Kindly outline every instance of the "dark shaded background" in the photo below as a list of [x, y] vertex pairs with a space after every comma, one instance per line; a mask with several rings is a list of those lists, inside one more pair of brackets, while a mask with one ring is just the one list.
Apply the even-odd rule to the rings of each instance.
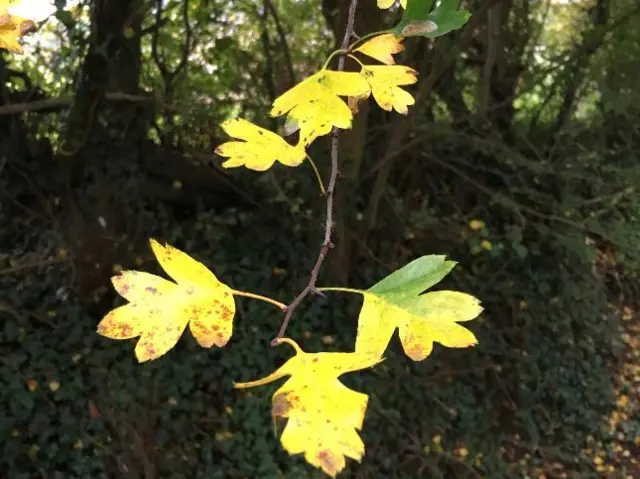
[[[108, 280], [119, 268], [158, 271], [147, 244], [149, 236], [167, 241], [206, 263], [226, 284], [289, 301], [305, 283], [323, 236], [324, 206], [310, 169], [277, 167], [266, 173], [222, 170], [213, 150], [225, 138], [218, 124], [238, 114], [275, 130], [283, 123], [267, 117], [270, 101], [320, 66], [343, 32], [348, 2], [333, 0], [148, 0], [100, 0], [58, 12], [29, 41], [23, 58], [0, 53], [0, 476], [10, 478], [224, 478], [322, 477], [320, 473], [282, 451], [272, 430], [269, 398], [276, 385], [239, 393], [231, 382], [261, 377], [289, 357], [290, 350], [268, 346], [282, 317], [270, 306], [239, 298], [236, 333], [224, 350], [202, 350], [187, 333], [172, 352], [152, 364], [136, 365], [131, 342], [106, 341], [94, 332], [99, 319], [118, 302]], [[372, 396], [363, 434], [368, 449], [361, 465], [351, 462], [343, 477], [489, 477], [638, 477], [638, 340], [635, 313], [638, 298], [639, 130], [640, 7], [634, 0], [545, 1], [489, 0], [462, 2], [474, 15], [464, 29], [433, 41], [410, 38], [399, 61], [420, 71], [420, 82], [410, 89], [418, 100], [407, 118], [363, 104], [352, 130], [342, 135], [335, 241], [320, 282], [365, 287], [422, 254], [446, 254], [460, 264], [439, 287], [468, 291], [483, 300], [485, 314], [469, 325], [481, 342], [471, 350], [437, 349], [428, 360], [415, 364], [402, 355], [395, 339], [383, 365], [370, 372], [348, 376], [345, 381]], [[289, 332], [307, 351], [348, 350], [353, 343], [360, 298], [334, 294], [309, 300], [297, 312]], [[400, 12], [377, 10], [374, 0], [360, 0], [355, 32], [362, 34], [394, 25]], [[329, 160], [327, 138], [316, 141], [311, 152], [326, 179]], [[472, 230], [471, 220], [484, 221], [484, 228]]]

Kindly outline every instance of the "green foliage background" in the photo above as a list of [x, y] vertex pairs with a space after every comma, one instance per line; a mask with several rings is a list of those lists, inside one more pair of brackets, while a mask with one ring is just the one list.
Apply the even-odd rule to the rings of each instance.
[[[188, 334], [163, 360], [135, 365], [131, 343], [104, 340], [94, 332], [99, 319], [118, 303], [108, 278], [120, 268], [158, 272], [146, 238], [159, 237], [206, 263], [226, 284], [289, 301], [305, 283], [322, 238], [324, 206], [310, 170], [277, 168], [267, 174], [221, 170], [212, 149], [224, 139], [218, 124], [238, 114], [275, 129], [283, 126], [266, 117], [272, 98], [317, 69], [344, 30], [346, 4], [330, 0], [210, 1], [167, 0], [158, 16], [156, 2], [115, 0], [61, 10], [28, 43], [25, 57], [0, 56], [0, 477], [321, 478], [320, 473], [282, 451], [272, 428], [269, 399], [276, 385], [248, 391], [233, 391], [231, 382], [258, 378], [284, 362], [291, 351], [268, 346], [283, 318], [270, 306], [238, 298], [237, 329], [224, 350], [202, 350]], [[562, 477], [624, 477], [636, 475], [640, 424], [631, 412], [638, 406], [637, 335], [633, 319], [638, 297], [638, 194], [639, 33], [635, 26], [640, 12], [632, 0], [564, 2], [499, 1], [462, 3], [474, 16], [463, 30], [435, 39], [409, 39], [399, 61], [420, 70], [419, 97], [407, 120], [365, 106], [342, 143], [335, 240], [321, 283], [366, 288], [394, 269], [423, 254], [445, 254], [460, 264], [438, 288], [455, 288], [481, 298], [486, 312], [470, 325], [481, 343], [470, 351], [437, 348], [426, 362], [411, 363], [394, 340], [384, 364], [369, 372], [345, 376], [345, 382], [372, 396], [362, 436], [368, 449], [362, 464], [350, 463], [343, 477]], [[351, 349], [361, 298], [331, 293], [328, 298], [310, 298], [297, 313], [288, 332], [307, 351]], [[379, 12], [373, 0], [361, 0], [356, 25], [358, 35], [395, 25], [400, 11]], [[326, 177], [329, 161], [326, 142], [318, 141], [312, 153]], [[471, 220], [483, 220], [483, 228], [471, 229]]]

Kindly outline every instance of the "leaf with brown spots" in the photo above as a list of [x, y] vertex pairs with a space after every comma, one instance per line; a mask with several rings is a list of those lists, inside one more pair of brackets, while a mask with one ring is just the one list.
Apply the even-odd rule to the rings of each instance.
[[151, 247], [162, 268], [175, 282], [141, 271], [125, 271], [111, 279], [117, 292], [130, 302], [109, 312], [98, 325], [98, 333], [112, 339], [127, 339], [140, 337], [135, 349], [136, 358], [141, 362], [156, 359], [174, 347], [188, 324], [194, 337], [202, 347], [209, 348], [214, 345], [221, 347], [227, 343], [232, 334], [235, 305], [231, 289], [216, 278], [214, 274], [202, 264], [181, 251], [168, 245], [164, 246], [152, 239]]
[[361, 430], [368, 402], [368, 395], [347, 388], [337, 378], [343, 374], [371, 367], [381, 362], [383, 358], [353, 353], [306, 353], [292, 340], [283, 337], [278, 343], [288, 343], [295, 348], [297, 354], [273, 373], [257, 381], [235, 384], [235, 388], [247, 388], [266, 384], [286, 376], [292, 376], [273, 395], [272, 415], [274, 419], [284, 418], [288, 419], [280, 440], [285, 450], [291, 454], [303, 454], [308, 462], [333, 477], [346, 466], [345, 456], [359, 461], [364, 453], [364, 445], [357, 431]]
[[417, 82], [417, 72], [411, 68], [400, 65], [364, 65], [361, 71], [361, 74], [369, 84], [373, 97], [380, 107], [387, 111], [391, 111], [395, 109], [398, 113], [406, 115], [408, 112], [408, 106], [412, 105], [416, 102], [412, 95], [400, 87], [413, 84]]

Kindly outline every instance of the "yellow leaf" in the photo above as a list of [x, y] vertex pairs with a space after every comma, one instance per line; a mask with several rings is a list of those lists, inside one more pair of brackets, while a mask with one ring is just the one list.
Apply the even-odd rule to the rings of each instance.
[[469, 222], [469, 225], [470, 229], [476, 231], [481, 229], [485, 227], [485, 222], [481, 220], [478, 219], [474, 219]]
[[323, 69], [306, 79], [274, 100], [270, 114], [275, 117], [287, 114], [287, 123], [296, 125], [300, 130], [300, 144], [306, 146], [318, 137], [328, 134], [333, 127], [347, 129], [351, 127], [353, 116], [351, 111], [345, 102], [338, 97], [343, 96], [354, 97], [366, 95], [370, 92], [369, 84], [359, 73], [334, 71]]
[[242, 141], [235, 141], [224, 143], [216, 148], [215, 153], [230, 159], [221, 164], [225, 168], [231, 168], [243, 166], [249, 169], [257, 171], [264, 171], [268, 169], [277, 161], [287, 166], [294, 167], [299, 165], [305, 158], [306, 154], [304, 148], [290, 145], [280, 136], [268, 130], [262, 128], [244, 119], [226, 120], [222, 125], [223, 130], [229, 135]]
[[36, 26], [33, 20], [41, 20], [45, 18], [55, 11], [55, 7], [52, 7], [47, 0], [0, 0], [0, 48], [4, 48], [14, 53], [23, 54], [23, 49], [18, 40], [20, 38], [36, 30]]
[[391, 65], [396, 64], [392, 55], [403, 51], [402, 39], [397, 37], [392, 32], [387, 34], [379, 35], [366, 42], [354, 51], [360, 52], [387, 65]]
[[413, 96], [398, 86], [409, 85], [417, 82], [417, 72], [409, 67], [398, 65], [377, 65], [375, 66], [363, 66], [361, 73], [370, 85], [373, 96], [375, 100], [381, 108], [387, 111], [394, 109], [399, 113], [404, 114], [408, 114], [408, 106], [415, 103]]
[[[395, 4], [395, 0], [377, 0], [377, 4], [380, 9], [387, 9], [391, 7], [391, 6]], [[400, 3], [403, 8], [406, 8], [407, 2], [407, 0], [400, 0]]]
[[35, 22], [25, 18], [9, 14], [6, 10], [2, 13], [2, 6], [0, 3], [0, 48], [4, 48], [12, 52], [21, 54], [24, 50], [18, 41], [19, 38], [28, 34], [36, 30]]
[[279, 418], [289, 418], [281, 437], [281, 442], [286, 451], [292, 454], [303, 454], [308, 462], [333, 477], [346, 466], [345, 456], [359, 461], [364, 453], [364, 445], [357, 431], [362, 428], [369, 396], [347, 388], [337, 378], [346, 373], [371, 367], [381, 362], [383, 358], [351, 353], [306, 353], [292, 340], [285, 338], [279, 342], [289, 344], [296, 349], [296, 355], [273, 373], [257, 381], [235, 384], [235, 388], [247, 388], [266, 384], [286, 376], [292, 376], [274, 394], [272, 400], [272, 415], [275, 421]]
[[125, 271], [111, 279], [117, 292], [130, 302], [109, 312], [98, 325], [98, 333], [112, 339], [128, 339], [141, 336], [134, 351], [139, 362], [157, 359], [174, 347], [188, 324], [195, 339], [202, 347], [209, 348], [214, 345], [221, 347], [227, 343], [232, 334], [235, 305], [231, 289], [219, 281], [211, 271], [185, 253], [168, 245], [164, 246], [152, 239], [150, 243], [153, 251], [162, 268], [175, 282], [142, 271]]

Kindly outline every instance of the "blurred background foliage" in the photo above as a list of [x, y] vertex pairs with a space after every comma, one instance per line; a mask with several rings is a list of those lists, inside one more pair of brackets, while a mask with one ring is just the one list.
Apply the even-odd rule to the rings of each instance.
[[[188, 335], [165, 357], [150, 364], [135, 365], [131, 343], [104, 340], [94, 332], [99, 319], [118, 302], [108, 280], [120, 268], [158, 271], [146, 241], [152, 235], [200, 258], [231, 286], [270, 295], [287, 302], [304, 284], [322, 238], [324, 206], [309, 168], [277, 168], [265, 174], [222, 170], [213, 149], [225, 139], [218, 124], [238, 114], [282, 132], [282, 123], [267, 117], [270, 101], [319, 67], [344, 29], [348, 2], [336, 0], [98, 0], [93, 2], [56, 0], [54, 13], [27, 42], [24, 57], [0, 53], [0, 476], [10, 478], [201, 478], [310, 478], [322, 475], [280, 449], [269, 417], [271, 388], [234, 392], [231, 382], [264, 376], [289, 356], [290, 350], [268, 346], [282, 317], [269, 306], [239, 298], [236, 334], [225, 350], [201, 350]], [[320, 282], [364, 287], [422, 254], [446, 254], [460, 264], [441, 286], [470, 292], [482, 299], [486, 312], [471, 326], [481, 341], [474, 350], [436, 350], [426, 362], [411, 363], [394, 343], [382, 367], [344, 379], [372, 397], [363, 433], [367, 449], [363, 464], [351, 463], [343, 477], [508, 477], [639, 477], [640, 426], [637, 411], [640, 382], [637, 316], [640, 231], [638, 227], [640, 72], [640, 6], [635, 0], [462, 0], [474, 15], [464, 29], [433, 41], [410, 38], [399, 61], [420, 71], [416, 104], [406, 119], [363, 104], [351, 131], [342, 134], [335, 242]], [[328, 299], [312, 298], [296, 314], [289, 334], [307, 350], [342, 351], [352, 347], [360, 299], [332, 293]], [[399, 10], [379, 11], [374, 0], [360, 0], [355, 26], [358, 35], [394, 26]], [[328, 171], [327, 139], [314, 143], [312, 154], [326, 178]]]

